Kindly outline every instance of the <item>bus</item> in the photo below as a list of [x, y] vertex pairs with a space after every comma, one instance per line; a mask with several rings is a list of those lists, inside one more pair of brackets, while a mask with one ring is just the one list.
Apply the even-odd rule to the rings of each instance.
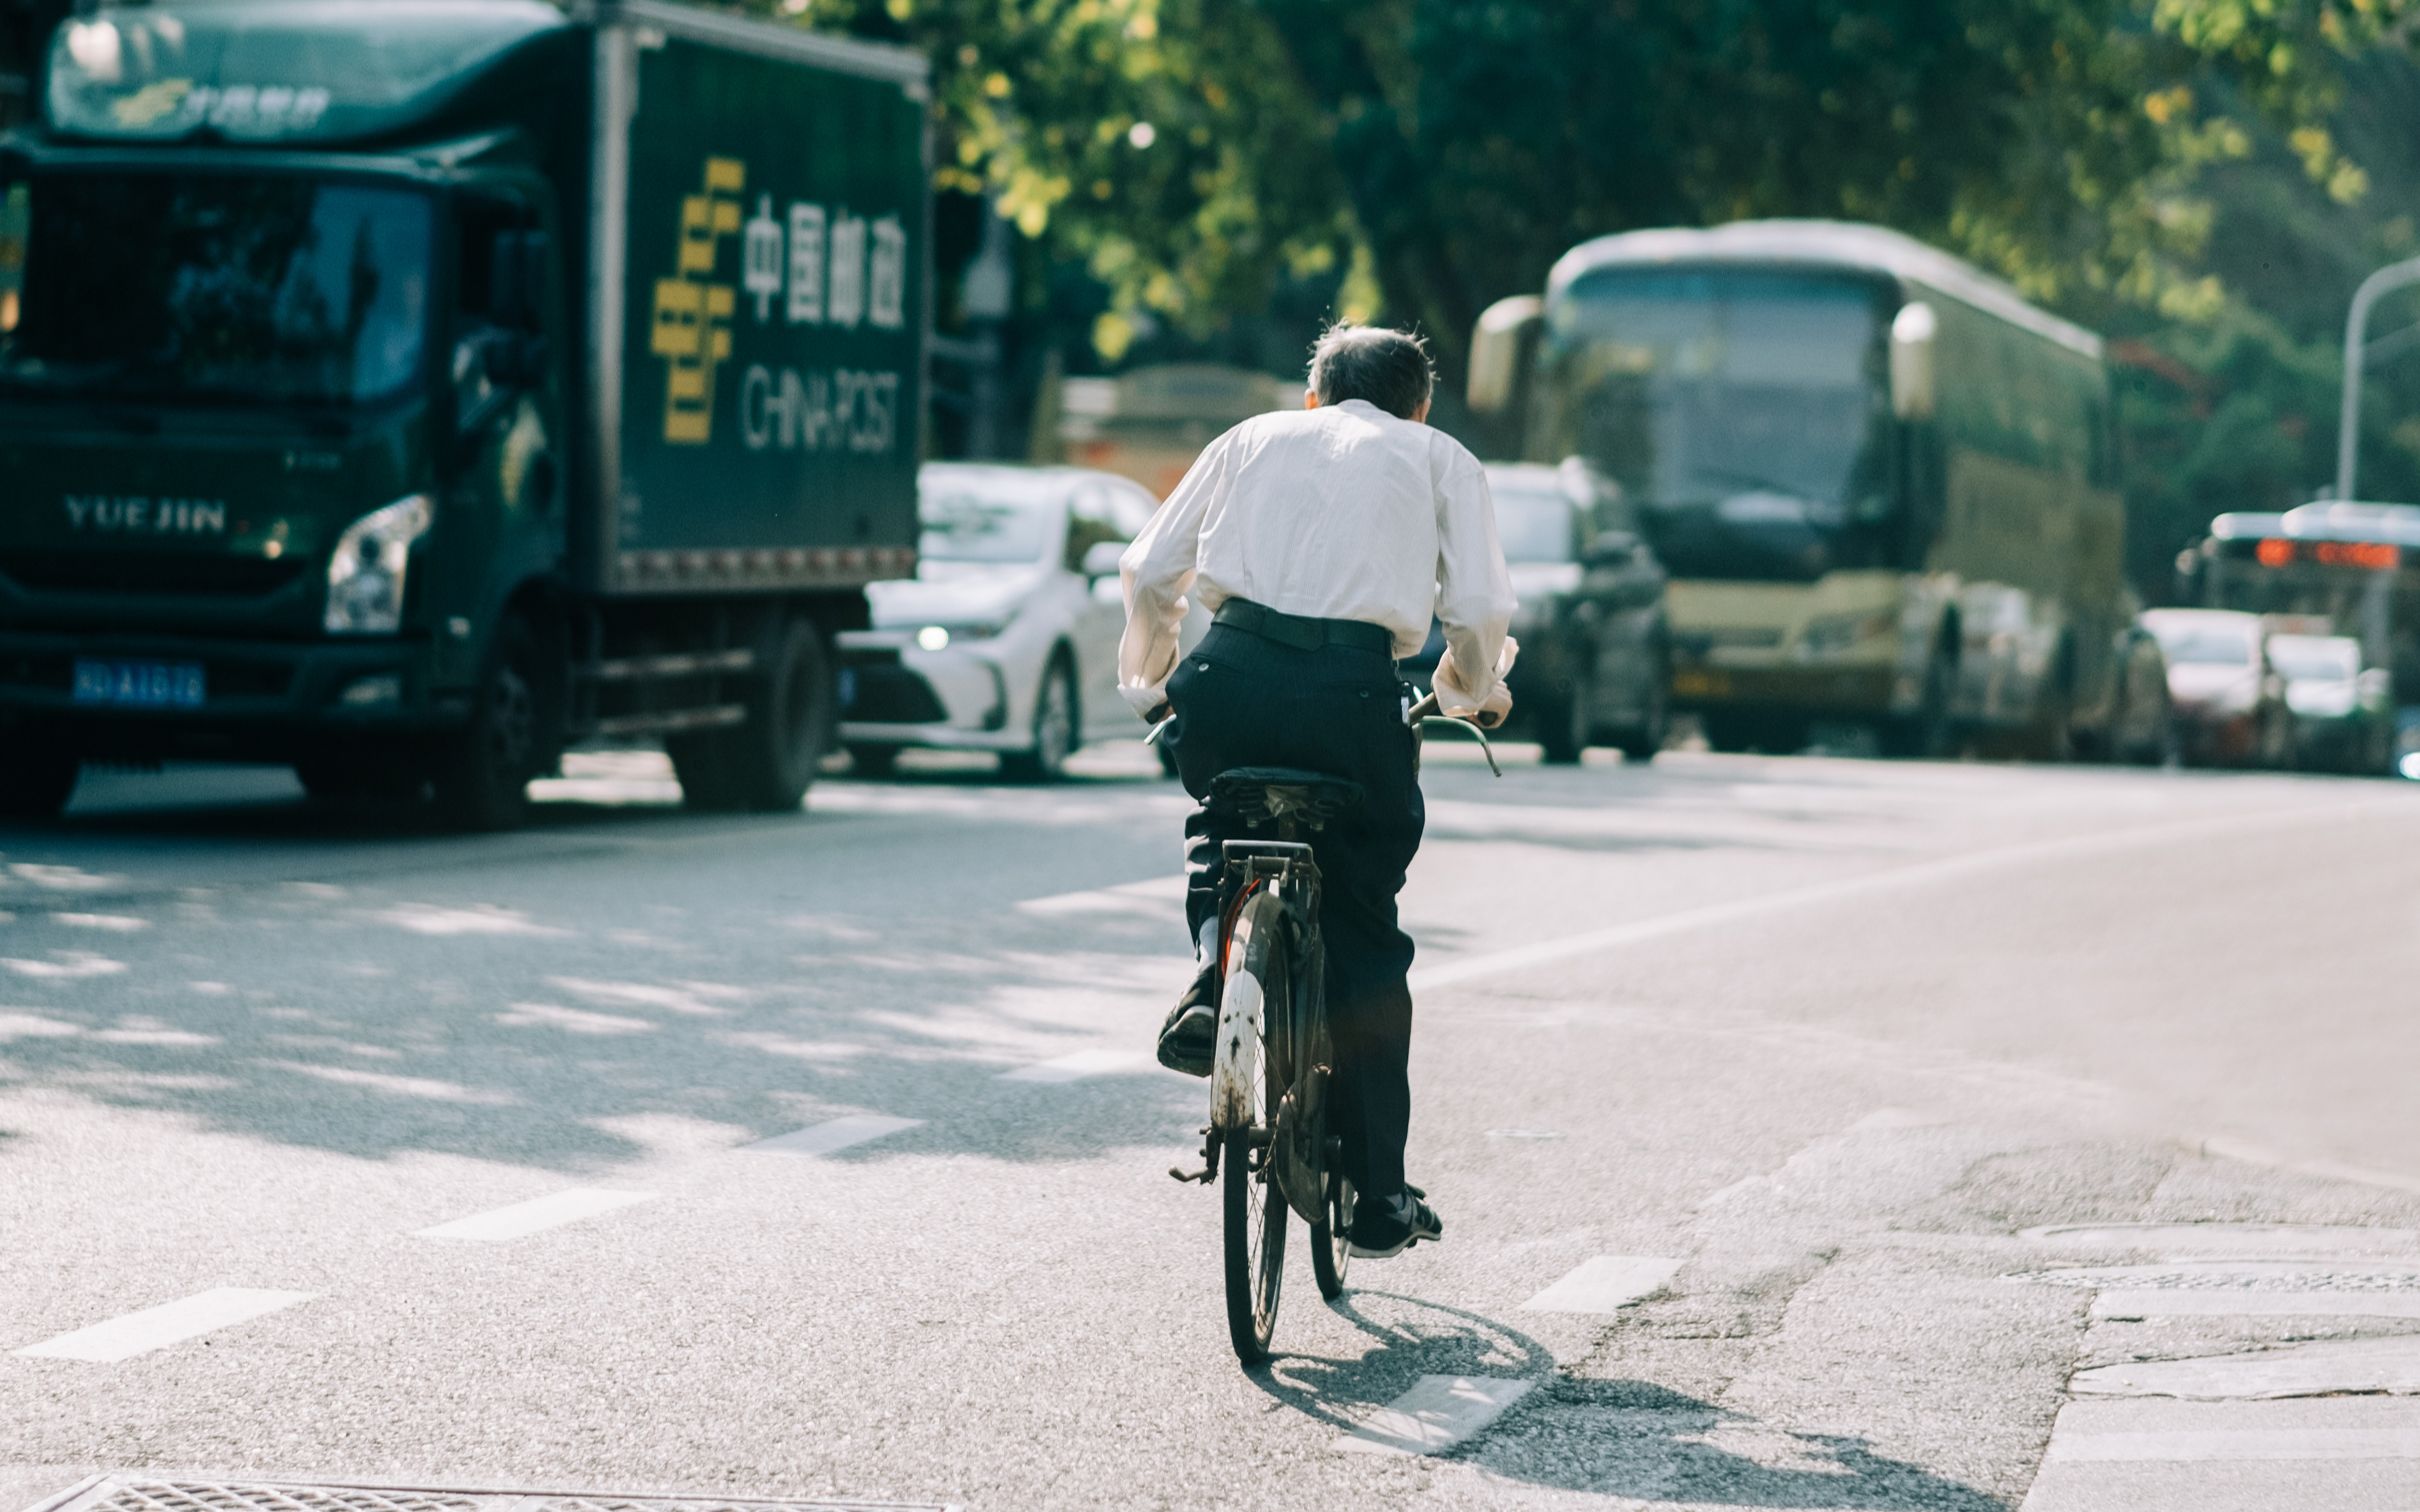
[[1582, 455], [1626, 490], [1670, 576], [1674, 704], [1696, 710], [1717, 749], [1796, 749], [1818, 720], [1870, 727], [1886, 755], [1936, 755], [1969, 738], [2053, 758], [2107, 743], [2123, 715], [2119, 651], [2130, 627], [2109, 378], [2101, 341], [1950, 256], [1887, 229], [1838, 222], [1764, 221], [1608, 236], [1578, 245], [1553, 266], [1544, 296], [1502, 300], [1483, 314], [1473, 343], [1469, 397], [1533, 461]]
[[2182, 561], [2186, 599], [2204, 606], [2327, 621], [2336, 633], [2360, 641], [2365, 666], [2387, 670], [2395, 709], [2394, 771], [2420, 779], [2420, 505], [2326, 501], [2279, 513], [2241, 512], [2216, 516], [2207, 535]]

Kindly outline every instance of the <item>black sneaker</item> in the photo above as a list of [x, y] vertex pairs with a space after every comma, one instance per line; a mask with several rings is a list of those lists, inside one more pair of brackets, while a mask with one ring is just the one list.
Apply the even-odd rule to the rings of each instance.
[[1350, 1253], [1356, 1257], [1372, 1259], [1391, 1258], [1417, 1242], [1442, 1240], [1442, 1224], [1417, 1188], [1408, 1187], [1390, 1203], [1359, 1199], [1355, 1202], [1348, 1240]]
[[1157, 1059], [1164, 1067], [1189, 1075], [1207, 1078], [1213, 1070], [1217, 1036], [1218, 969], [1213, 965], [1204, 966], [1166, 1019], [1157, 1041]]

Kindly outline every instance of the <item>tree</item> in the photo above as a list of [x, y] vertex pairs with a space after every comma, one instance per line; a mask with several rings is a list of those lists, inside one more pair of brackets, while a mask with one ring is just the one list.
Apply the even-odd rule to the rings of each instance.
[[1256, 305], [1284, 273], [1359, 265], [1390, 317], [1420, 323], [1451, 357], [1489, 299], [1538, 286], [1550, 260], [1583, 236], [1647, 225], [1777, 214], [1839, 215], [1890, 224], [1974, 256], [2040, 297], [2087, 316], [2125, 305], [2207, 316], [2224, 296], [2200, 268], [2209, 212], [2194, 192], [2204, 170], [2250, 151], [2249, 121], [2286, 122], [2305, 170], [2342, 198], [2358, 197], [2364, 178], [2320, 123], [2342, 92], [2342, 60], [2402, 24], [2405, 0], [785, 0], [803, 22], [907, 39], [933, 53], [951, 154], [945, 184], [987, 188], [1027, 234], [1088, 263], [1124, 307], [1202, 323]]

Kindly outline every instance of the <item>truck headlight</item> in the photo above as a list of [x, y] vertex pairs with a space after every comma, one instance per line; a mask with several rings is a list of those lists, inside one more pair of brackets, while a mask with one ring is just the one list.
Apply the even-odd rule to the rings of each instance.
[[356, 521], [339, 536], [329, 563], [325, 627], [332, 634], [390, 634], [400, 630], [411, 547], [428, 531], [433, 519], [433, 501], [424, 495], [412, 495], [377, 510]]

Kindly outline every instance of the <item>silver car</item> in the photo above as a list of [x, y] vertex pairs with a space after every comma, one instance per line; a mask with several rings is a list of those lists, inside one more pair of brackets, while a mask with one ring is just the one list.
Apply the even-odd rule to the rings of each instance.
[[1143, 733], [1116, 689], [1116, 655], [1124, 621], [1117, 558], [1158, 507], [1149, 492], [1125, 478], [1089, 469], [935, 463], [920, 473], [920, 557], [916, 578], [871, 585], [871, 627], [842, 635], [842, 741], [860, 772], [879, 776], [909, 747], [997, 752], [1005, 774], [1027, 780], [1054, 780], [1087, 739]]

